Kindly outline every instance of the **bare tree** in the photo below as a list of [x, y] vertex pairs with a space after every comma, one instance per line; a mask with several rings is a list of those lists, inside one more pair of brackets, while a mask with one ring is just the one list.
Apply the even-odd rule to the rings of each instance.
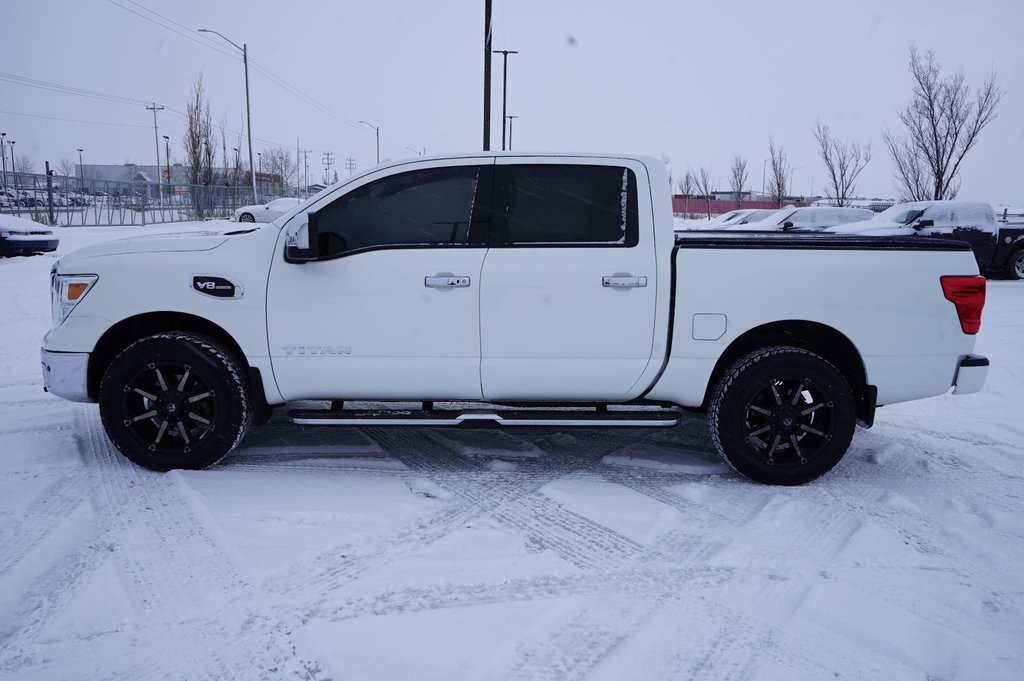
[[682, 194], [684, 203], [684, 216], [689, 217], [688, 202], [690, 197], [696, 189], [696, 179], [690, 168], [688, 167], [682, 179], [678, 181], [677, 186], [680, 193]]
[[76, 165], [70, 158], [65, 156], [60, 159], [57, 168], [59, 175], [65, 178], [76, 176]]
[[814, 134], [818, 144], [818, 153], [825, 166], [828, 177], [825, 193], [833, 205], [840, 207], [847, 206], [854, 193], [856, 179], [871, 159], [871, 143], [860, 144], [840, 140], [832, 135], [829, 127], [817, 120]]
[[289, 178], [294, 171], [295, 167], [291, 151], [288, 147], [275, 146], [277, 147], [265, 148], [262, 152], [265, 172], [275, 177], [275, 181], [283, 187], [287, 184]]
[[186, 108], [187, 121], [185, 134], [182, 141], [187, 175], [191, 188], [190, 192], [194, 211], [200, 220], [204, 217], [206, 202], [206, 193], [199, 190], [200, 185], [208, 186], [212, 182], [214, 145], [213, 134], [209, 105], [204, 96], [203, 79], [201, 71], [194, 79], [188, 98]]
[[706, 203], [706, 210], [708, 219], [711, 220], [711, 204], [714, 179], [711, 168], [700, 167], [699, 174], [696, 178], [696, 184], [699, 191], [704, 195]]
[[17, 158], [17, 163], [16, 168], [18, 173], [33, 174], [37, 172], [36, 162], [32, 157], [27, 154], [19, 154]]
[[775, 146], [774, 139], [770, 137], [769, 144], [769, 160], [768, 195], [777, 208], [781, 208], [786, 198], [787, 192], [787, 185], [788, 163], [786, 155], [782, 147]]
[[895, 180], [902, 200], [939, 200], [956, 198], [960, 187], [959, 172], [964, 156], [975, 146], [979, 134], [994, 119], [1004, 92], [997, 82], [995, 72], [991, 72], [972, 98], [962, 69], [944, 77], [932, 51], [927, 52], [922, 59], [915, 47], [911, 46], [909, 68], [913, 82], [912, 101], [897, 113], [907, 132], [904, 137], [887, 130], [883, 131], [883, 137], [896, 167]]
[[742, 208], [742, 198], [743, 188], [746, 184], [749, 176], [747, 168], [747, 162], [740, 155], [736, 155], [733, 161], [730, 172], [730, 180], [731, 188], [737, 203], [738, 208]]

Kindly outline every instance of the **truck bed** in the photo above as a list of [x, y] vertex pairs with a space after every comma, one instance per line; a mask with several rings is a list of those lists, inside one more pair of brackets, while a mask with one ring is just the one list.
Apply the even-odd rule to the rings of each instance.
[[963, 242], [915, 237], [842, 235], [824, 232], [768, 232], [752, 231], [726, 231], [718, 232], [700, 231], [675, 233], [675, 242], [680, 248], [747, 249], [816, 249], [839, 250], [901, 250], [924, 251], [971, 251], [970, 244]]

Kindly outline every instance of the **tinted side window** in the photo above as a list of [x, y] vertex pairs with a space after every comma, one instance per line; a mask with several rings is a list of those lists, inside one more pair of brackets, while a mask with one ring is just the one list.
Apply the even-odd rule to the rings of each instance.
[[394, 246], [455, 246], [468, 244], [482, 170], [478, 165], [413, 171], [384, 178], [358, 188], [342, 196], [318, 211], [317, 216], [321, 256], [327, 257], [368, 248]]
[[495, 245], [511, 244], [558, 245], [591, 245], [629, 247], [637, 245], [639, 231], [637, 187], [635, 174], [625, 167], [554, 164], [497, 166], [495, 179], [496, 195]]

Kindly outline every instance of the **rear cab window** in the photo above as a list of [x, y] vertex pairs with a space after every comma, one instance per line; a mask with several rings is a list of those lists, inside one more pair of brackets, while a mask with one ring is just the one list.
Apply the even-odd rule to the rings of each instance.
[[491, 247], [540, 246], [635, 247], [639, 240], [637, 182], [634, 170], [619, 166], [562, 164], [516, 164], [495, 167], [493, 227], [491, 237]]

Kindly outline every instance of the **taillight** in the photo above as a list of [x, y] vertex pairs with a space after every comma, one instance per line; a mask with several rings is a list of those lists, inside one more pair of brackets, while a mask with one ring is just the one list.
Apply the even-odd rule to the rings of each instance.
[[980, 329], [981, 321], [981, 316], [985, 301], [986, 289], [986, 279], [982, 276], [941, 276], [940, 280], [945, 297], [955, 305], [963, 333], [968, 334], [977, 334]]

